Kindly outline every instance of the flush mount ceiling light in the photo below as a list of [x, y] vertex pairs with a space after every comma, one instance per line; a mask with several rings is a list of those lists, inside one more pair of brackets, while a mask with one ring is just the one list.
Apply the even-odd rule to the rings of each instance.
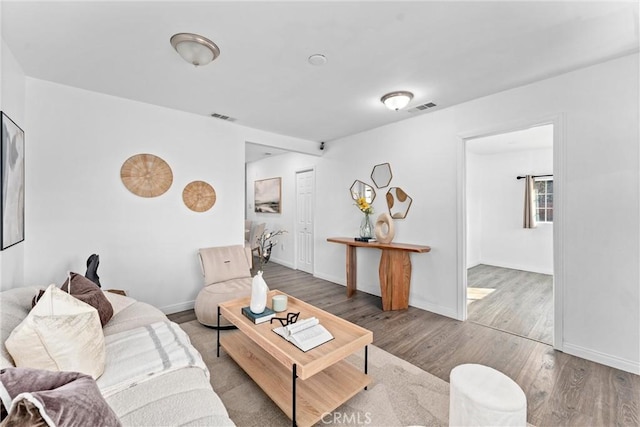
[[312, 65], [317, 66], [321, 66], [326, 64], [327, 63], [327, 59], [324, 55], [320, 54], [315, 54], [310, 56], [309, 55], [308, 62]]
[[188, 33], [179, 33], [172, 36], [170, 40], [171, 44], [184, 60], [197, 67], [205, 65], [216, 59], [220, 54], [220, 50], [217, 45], [210, 40], [200, 35]]
[[381, 102], [388, 108], [392, 110], [398, 110], [403, 108], [407, 106], [407, 105], [413, 97], [413, 93], [406, 91], [395, 91], [397, 92], [392, 92], [385, 95], [381, 98]]

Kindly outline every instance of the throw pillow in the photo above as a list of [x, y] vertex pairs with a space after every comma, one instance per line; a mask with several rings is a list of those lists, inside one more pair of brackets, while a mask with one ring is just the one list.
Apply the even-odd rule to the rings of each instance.
[[130, 297], [125, 296], [111, 292], [107, 290], [103, 291], [105, 296], [109, 301], [113, 308], [113, 312], [114, 316], [131, 305], [137, 301]]
[[121, 426], [120, 422], [101, 394], [94, 380], [89, 376], [75, 372], [54, 372], [43, 370], [24, 368], [8, 368], [0, 371], [0, 397], [4, 406], [10, 409], [8, 416], [0, 426], [56, 426], [60, 427], [71, 426]]
[[41, 298], [45, 291], [44, 289], [40, 289], [38, 292], [38, 294], [33, 297], [31, 307], [33, 308], [36, 304], [40, 298]]
[[26, 367], [56, 371], [78, 371], [97, 378], [103, 373], [105, 364], [105, 341], [97, 310], [89, 305], [59, 289], [54, 285], [50, 285], [43, 296], [22, 322], [11, 333], [5, 344], [17, 367]]
[[10, 413], [4, 417], [2, 423], [0, 423], [0, 427], [49, 427], [49, 425], [43, 418], [38, 408], [35, 404], [21, 396], [21, 399], [16, 401]]
[[74, 272], [70, 272], [71, 285], [69, 287], [69, 277], [64, 283], [61, 288], [62, 290], [68, 292], [70, 288], [70, 294], [97, 309], [100, 319], [101, 325], [103, 326], [110, 320], [114, 313], [112, 305], [98, 286], [90, 280], [83, 276]]

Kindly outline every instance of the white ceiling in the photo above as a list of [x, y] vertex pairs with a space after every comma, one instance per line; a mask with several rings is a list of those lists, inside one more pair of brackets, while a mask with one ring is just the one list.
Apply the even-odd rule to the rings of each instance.
[[470, 152], [483, 155], [517, 151], [552, 148], [553, 146], [553, 125], [549, 124], [521, 130], [467, 140], [466, 145], [466, 149]]
[[290, 151], [268, 146], [247, 142], [245, 144], [245, 162], [251, 162], [261, 160], [270, 157], [278, 156], [278, 155], [290, 153]]
[[[378, 99], [388, 91], [409, 90], [416, 94], [408, 109], [431, 101], [438, 105], [435, 110], [638, 51], [638, 2], [445, 1], [273, 2], [99, 1], [43, 2], [3, 0], [2, 5], [2, 37], [28, 76], [207, 116], [214, 112], [235, 118], [237, 124], [315, 141], [328, 141], [424, 113], [387, 110]], [[177, 32], [195, 32], [213, 40], [221, 48], [221, 56], [211, 64], [197, 69], [183, 61], [168, 43], [171, 36]], [[323, 66], [311, 66], [306, 59], [316, 53], [324, 54], [329, 61]]]

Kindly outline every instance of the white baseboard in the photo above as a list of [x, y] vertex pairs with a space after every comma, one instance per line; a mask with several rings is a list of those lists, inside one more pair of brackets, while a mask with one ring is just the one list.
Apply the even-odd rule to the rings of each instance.
[[410, 298], [409, 305], [413, 307], [419, 308], [427, 311], [457, 320], [459, 320], [457, 311], [446, 307], [413, 298]]
[[563, 347], [563, 352], [585, 359], [608, 366], [628, 372], [638, 375], [640, 375], [640, 362], [628, 360], [575, 345], [564, 342]]
[[[411, 298], [409, 302], [410, 306], [426, 310], [433, 313], [459, 320], [456, 311], [449, 308], [419, 300], [415, 298]], [[344, 279], [322, 274], [316, 274], [315, 277], [335, 283], [346, 287], [346, 282]], [[358, 290], [368, 293], [372, 295], [380, 296], [379, 288], [373, 289], [362, 289], [358, 288]]]
[[315, 272], [314, 277], [328, 281], [334, 283], [339, 284], [346, 287], [346, 279], [334, 276], [322, 274], [323, 273], [319, 273]]
[[481, 260], [480, 259], [476, 259], [470, 260], [472, 259], [467, 259], [467, 269], [472, 268], [476, 266], [481, 264]]
[[179, 312], [188, 310], [193, 309], [195, 304], [195, 300], [191, 300], [193, 301], [188, 301], [181, 303], [174, 304], [162, 307], [158, 307], [165, 315], [168, 314], [178, 313]]
[[293, 263], [276, 258], [271, 258], [269, 262], [272, 262], [289, 268], [294, 269], [295, 269], [295, 267]]

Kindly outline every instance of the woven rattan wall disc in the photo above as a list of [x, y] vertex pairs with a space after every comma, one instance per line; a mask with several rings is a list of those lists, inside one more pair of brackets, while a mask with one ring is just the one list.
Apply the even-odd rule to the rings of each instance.
[[182, 196], [185, 204], [188, 208], [196, 212], [204, 212], [210, 209], [216, 203], [216, 194], [214, 188], [209, 184], [203, 181], [193, 181], [184, 188]]
[[131, 157], [124, 162], [120, 170], [121, 180], [127, 189], [138, 196], [150, 198], [159, 196], [166, 192], [171, 186], [173, 181], [173, 175], [170, 166], [161, 158], [151, 154], [138, 154]]

